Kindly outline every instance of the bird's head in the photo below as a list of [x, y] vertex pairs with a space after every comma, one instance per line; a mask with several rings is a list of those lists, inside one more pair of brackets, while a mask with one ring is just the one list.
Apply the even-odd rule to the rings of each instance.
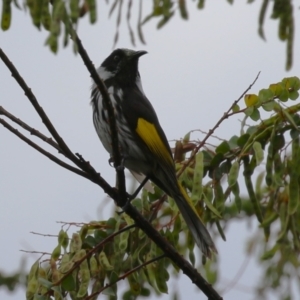
[[116, 49], [105, 59], [98, 70], [100, 76], [107, 84], [107, 81], [115, 81], [116, 84], [129, 84], [134, 82], [139, 74], [138, 69], [138, 61], [141, 56], [147, 53], [146, 51], [136, 51], [128, 49]]

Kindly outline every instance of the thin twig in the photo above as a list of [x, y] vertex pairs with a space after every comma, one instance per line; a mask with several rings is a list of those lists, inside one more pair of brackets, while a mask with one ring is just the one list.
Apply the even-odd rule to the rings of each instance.
[[58, 235], [48, 234], [44, 234], [31, 231], [30, 233], [36, 235], [38, 235], [46, 237], [56, 237], [57, 239]]
[[177, 172], [177, 176], [179, 177], [184, 171], [192, 162], [193, 161], [195, 156], [198, 152], [203, 146], [208, 139], [215, 131], [220, 125], [224, 120], [228, 118], [230, 114], [234, 114], [232, 113], [230, 113], [234, 106], [238, 104], [239, 101], [243, 98], [246, 93], [250, 90], [257, 80], [260, 74], [260, 72], [259, 72], [254, 80], [250, 85], [242, 94], [237, 100], [235, 100], [228, 110], [227, 110], [215, 125], [212, 129], [210, 129], [206, 136], [204, 138], [194, 150], [194, 151], [190, 158], [184, 163], [182, 168]]
[[31, 254], [40, 254], [42, 256], [47, 255], [51, 255], [51, 253], [46, 252], [36, 251], [22, 250], [22, 249], [18, 251]]
[[12, 75], [19, 85], [23, 90], [28, 99], [33, 106], [47, 128], [60, 147], [63, 153], [73, 161], [76, 161], [76, 158], [64, 141], [60, 136], [48, 117], [41, 106], [39, 104], [36, 98], [31, 89], [30, 89], [13, 64], [6, 55], [0, 47], [0, 57], [7, 67], [10, 70]]
[[5, 116], [11, 120], [16, 123], [29, 132], [30, 132], [31, 135], [35, 135], [36, 136], [53, 147], [61, 153], [62, 153], [61, 149], [55, 141], [53, 141], [53, 139], [48, 137], [41, 133], [37, 130], [31, 127], [20, 119], [16, 117], [10, 113], [1, 106], [0, 107], [0, 115], [4, 115]]
[[93, 181], [91, 177], [88, 173], [83, 172], [83, 171], [72, 166], [64, 162], [42, 148], [36, 144], [26, 137], [16, 129], [14, 128], [4, 120], [0, 118], [0, 123], [11, 132], [17, 136], [22, 140], [39, 152], [50, 159], [51, 160], [62, 167], [76, 174]]

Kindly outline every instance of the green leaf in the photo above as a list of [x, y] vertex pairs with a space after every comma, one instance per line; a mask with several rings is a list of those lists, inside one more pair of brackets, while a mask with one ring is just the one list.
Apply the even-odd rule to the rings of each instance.
[[190, 140], [190, 136], [191, 132], [188, 132], [183, 138], [182, 142], [184, 145], [188, 143]]
[[43, 3], [41, 19], [41, 22], [44, 28], [48, 31], [50, 30], [51, 26], [51, 17], [49, 9], [49, 1], [44, 0]]
[[261, 258], [261, 260], [267, 260], [273, 258], [276, 253], [278, 249], [279, 251], [279, 247], [277, 243], [276, 242], [275, 246], [274, 246], [269, 250], [264, 253]]
[[273, 99], [274, 95], [273, 91], [270, 89], [263, 89], [259, 91], [259, 101], [262, 102], [262, 103]]
[[96, 0], [86, 0], [88, 6], [90, 19], [91, 24], [94, 24], [96, 22], [97, 18], [97, 17]]
[[298, 127], [293, 118], [285, 109], [283, 109], [281, 110], [287, 121], [293, 126], [294, 126], [295, 129], [298, 129]]
[[281, 94], [284, 88], [283, 84], [280, 82], [281, 83], [271, 84], [270, 83], [269, 90], [271, 90], [272, 91], [274, 96], [277, 96]]
[[253, 121], [258, 121], [260, 118], [260, 113], [258, 109], [256, 108], [254, 108], [253, 111], [249, 116]]
[[160, 263], [159, 262], [157, 269], [156, 267], [155, 275], [156, 283], [158, 290], [162, 293], [168, 294], [168, 287], [166, 281], [168, 280], [168, 276], [166, 276], [167, 271], [165, 268], [164, 264]]
[[61, 284], [64, 290], [65, 289], [67, 291], [74, 291], [76, 287], [76, 284], [74, 278], [72, 274], [67, 275], [69, 276], [64, 277]]
[[150, 289], [143, 287], [141, 289], [140, 295], [144, 297], [149, 297], [151, 293]]
[[136, 296], [140, 295], [141, 290], [141, 286], [139, 278], [134, 272], [127, 277], [127, 279], [129, 283], [130, 289], [130, 293], [131, 291], [132, 295]]
[[69, 4], [70, 12], [70, 16], [73, 23], [76, 23], [79, 17], [80, 13], [79, 0], [70, 0]]
[[231, 137], [228, 142], [229, 145], [231, 150], [237, 148], [238, 146], [238, 142], [237, 144], [239, 137], [235, 135]]
[[229, 172], [228, 177], [228, 184], [230, 187], [234, 185], [236, 182], [239, 174], [239, 170], [240, 166], [238, 161], [235, 161], [232, 165]]
[[281, 149], [285, 146], [285, 138], [283, 134], [278, 134], [274, 136], [273, 141], [273, 151], [275, 152]]
[[262, 108], [266, 111], [268, 112], [274, 110], [275, 102], [273, 101], [269, 101], [267, 102], [262, 104]]
[[224, 155], [221, 153], [217, 153], [213, 158], [211, 161], [210, 166], [213, 168], [217, 167], [223, 160], [224, 159]]
[[198, 0], [197, 8], [199, 9], [203, 9], [204, 8], [205, 0]]
[[238, 104], [235, 104], [232, 108], [232, 112], [235, 112], [233, 113], [238, 112], [240, 111], [240, 108]]
[[79, 275], [81, 280], [80, 282], [79, 289], [77, 293], [77, 297], [80, 298], [84, 297], [87, 293], [89, 285], [90, 279], [90, 274], [88, 266], [87, 260], [84, 260], [80, 265], [80, 270]]
[[298, 138], [300, 133], [299, 130], [298, 130], [294, 128], [293, 127], [290, 131], [290, 135], [292, 139]]
[[28, 281], [29, 281], [33, 278], [37, 279], [38, 274], [40, 265], [40, 259], [38, 259], [32, 266], [28, 275]]
[[290, 91], [289, 94], [289, 98], [292, 100], [297, 100], [299, 96], [299, 92], [294, 90], [292, 91]]
[[181, 17], [186, 20], [188, 19], [188, 14], [186, 5], [186, 1], [184, 0], [179, 0], [179, 9]]
[[223, 141], [216, 149], [216, 151], [215, 149], [216, 153], [220, 153], [224, 154], [230, 151], [230, 146], [228, 142], [227, 141]]
[[246, 116], [250, 116], [253, 112], [254, 110], [254, 106], [251, 106], [247, 108], [246, 109], [244, 112], [244, 113]]
[[53, 283], [43, 278], [39, 277], [38, 280], [38, 281], [40, 284], [48, 289], [52, 288], [53, 284]]
[[110, 271], [114, 269], [114, 267], [110, 264], [108, 259], [104, 251], [101, 251], [98, 257], [99, 261], [101, 265], [105, 270]]
[[82, 246], [82, 241], [79, 234], [77, 233], [73, 233], [72, 238], [70, 244], [70, 252], [73, 253], [77, 252], [77, 251], [81, 250]]
[[171, 18], [174, 14], [174, 11], [172, 11], [168, 16], [164, 16], [159, 22], [157, 25], [157, 29], [161, 29]]
[[238, 210], [238, 212], [240, 212], [242, 207], [242, 201], [240, 197], [240, 191], [238, 182], [236, 180], [235, 185], [234, 183], [231, 187], [231, 190], [235, 197], [234, 199], [236, 206]]
[[125, 252], [128, 246], [129, 233], [130, 233], [128, 229], [127, 231], [123, 232], [120, 236], [119, 249], [123, 252]]
[[205, 203], [209, 210], [213, 213], [220, 219], [222, 219], [222, 217], [218, 211], [212, 204], [207, 197], [207, 196], [204, 192], [204, 196], [203, 198]]
[[294, 76], [295, 77], [290, 77], [290, 82], [291, 88], [293, 88], [295, 90], [299, 90], [300, 88], [300, 79], [298, 77]]
[[238, 138], [237, 142], [238, 146], [242, 148], [243, 146], [244, 148], [244, 145], [248, 142], [250, 135], [251, 134], [247, 133], [242, 135]]
[[260, 227], [267, 227], [271, 225], [278, 217], [278, 213], [276, 212], [272, 212], [272, 213], [267, 216], [269, 217], [264, 218], [263, 222], [258, 226]]
[[259, 127], [257, 126], [249, 126], [247, 130], [246, 129], [246, 134], [252, 135], [258, 131]]
[[260, 143], [256, 141], [253, 144], [253, 149], [255, 153], [256, 163], [257, 166], [261, 164], [261, 163], [264, 159], [264, 152]]
[[278, 99], [283, 102], [286, 102], [289, 98], [289, 92], [285, 89], [283, 89], [281, 93], [278, 95]]
[[1, 23], [1, 27], [4, 32], [10, 28], [11, 20], [11, 0], [2, 0], [2, 10]]

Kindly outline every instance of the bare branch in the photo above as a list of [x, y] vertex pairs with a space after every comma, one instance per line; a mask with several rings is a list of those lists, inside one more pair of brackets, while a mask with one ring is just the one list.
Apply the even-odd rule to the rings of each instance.
[[7, 67], [11, 72], [12, 75], [18, 83], [23, 90], [28, 99], [33, 106], [47, 128], [60, 147], [63, 153], [73, 161], [74, 161], [78, 160], [76, 158], [64, 141], [60, 136], [41, 106], [39, 104], [36, 98], [31, 89], [30, 89], [13, 64], [6, 55], [0, 47], [0, 57]]
[[81, 41], [76, 32], [73, 29], [72, 36], [74, 38], [78, 48], [78, 53], [79, 53], [93, 80], [97, 86], [101, 94], [107, 110], [110, 128], [112, 144], [114, 164], [116, 168], [116, 170], [118, 181], [119, 198], [115, 199], [120, 207], [122, 207], [127, 203], [124, 169], [119, 167], [122, 165], [122, 158], [119, 149], [118, 137], [118, 133], [115, 119], [114, 110], [111, 102], [110, 97], [104, 83], [100, 78], [84, 47], [83, 46]]
[[37, 130], [31, 127], [20, 119], [16, 117], [10, 113], [1, 106], [0, 107], [0, 115], [3, 115], [7, 117], [11, 120], [16, 123], [29, 132], [30, 132], [31, 135], [35, 135], [36, 136], [53, 147], [61, 153], [62, 153], [61, 149], [56, 142], [53, 141], [52, 138], [50, 138], [41, 133]]
[[36, 144], [26, 137], [16, 129], [14, 128], [4, 120], [0, 118], [0, 123], [6, 128], [17, 136], [22, 140], [39, 152], [41, 153], [57, 164], [66, 169], [81, 176], [91, 180], [90, 175], [86, 173], [81, 170], [74, 167], [64, 162], [45, 150]]

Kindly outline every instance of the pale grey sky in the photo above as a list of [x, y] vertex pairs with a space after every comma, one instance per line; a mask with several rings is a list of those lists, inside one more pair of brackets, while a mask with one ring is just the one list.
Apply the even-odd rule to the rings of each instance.
[[[255, 78], [258, 72], [262, 72], [252, 91], [255, 92], [287, 76], [300, 75], [300, 59], [296, 56], [300, 49], [299, 40], [296, 39], [294, 66], [290, 72], [285, 72], [285, 44], [277, 40], [277, 22], [267, 20], [265, 27], [267, 43], [257, 36], [257, 22], [260, 5], [259, 0], [250, 5], [240, 1], [231, 6], [225, 1], [210, 1], [203, 11], [194, 10], [195, 2], [188, 2], [190, 17], [188, 21], [182, 21], [178, 16], [162, 29], [156, 30], [156, 19], [143, 26], [147, 45], [137, 42], [137, 49], [147, 50], [149, 54], [140, 59], [140, 69], [144, 90], [154, 107], [169, 140], [181, 138], [191, 129], [209, 130]], [[20, 253], [19, 249], [50, 251], [56, 246], [55, 238], [39, 237], [28, 232], [36, 231], [48, 234], [57, 234], [61, 225], [55, 221], [87, 222], [94, 219], [106, 218], [113, 207], [112, 201], [105, 200], [105, 195], [97, 186], [59, 167], [38, 153], [0, 126], [0, 188], [1, 192], [0, 231], [1, 256], [0, 261], [0, 270], [8, 273], [16, 271], [22, 256], [26, 258], [28, 267], [38, 256]], [[62, 49], [54, 56], [44, 44], [46, 33], [37, 31], [30, 22], [27, 13], [14, 10], [11, 30], [4, 33], [0, 31], [0, 46], [8, 55], [33, 91], [55, 126], [74, 152], [79, 152], [97, 168], [108, 182], [114, 185], [114, 170], [107, 165], [108, 155], [103, 148], [93, 128], [90, 101], [90, 78], [79, 56], [73, 55], [72, 48]], [[251, 224], [235, 223], [229, 227], [226, 244], [220, 238], [217, 242], [220, 264], [220, 283], [216, 288], [221, 291], [235, 277], [245, 258], [244, 240], [254, 232], [258, 224], [254, 219]], [[115, 31], [115, 15], [108, 21], [108, 7], [104, 3], [99, 10], [99, 22], [92, 27], [85, 19], [80, 23], [79, 34], [94, 64], [98, 66], [112, 50], [113, 38]], [[36, 113], [2, 62], [0, 66], [0, 105], [42, 132], [48, 135]], [[224, 294], [224, 299], [236, 300], [241, 299], [250, 300], [255, 299], [251, 289], [259, 279], [260, 269], [258, 264], [251, 261], [236, 285]], [[207, 298], [182, 274], [179, 286], [171, 281], [169, 285], [170, 295], [173, 288], [179, 289], [183, 300], [188, 295], [189, 300]], [[215, 132], [219, 137], [227, 138], [240, 131], [238, 119], [229, 119]], [[120, 29], [120, 39], [116, 47], [132, 48], [123, 16], [123, 24]], [[24, 299], [24, 289], [11, 295], [0, 289], [0, 299]], [[193, 138], [201, 138], [200, 134], [193, 134]], [[296, 27], [300, 26], [298, 17]], [[132, 27], [137, 23], [133, 19]], [[169, 299], [168, 295], [160, 299]]]

